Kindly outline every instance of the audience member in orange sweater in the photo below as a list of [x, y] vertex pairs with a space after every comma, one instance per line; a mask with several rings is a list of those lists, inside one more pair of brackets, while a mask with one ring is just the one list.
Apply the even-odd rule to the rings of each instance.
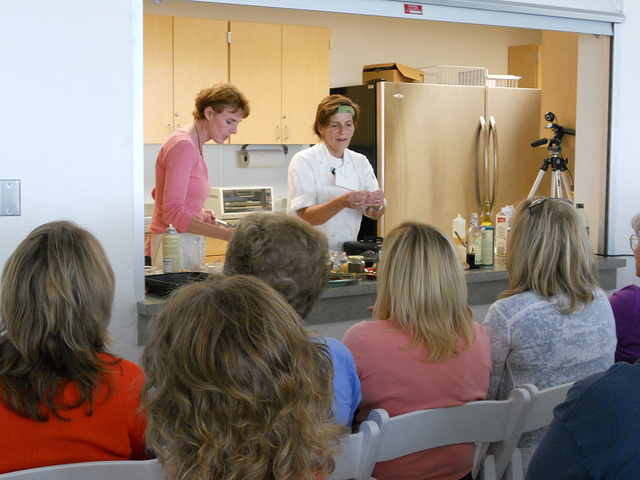
[[144, 389], [149, 421], [147, 436], [150, 447], [155, 450], [168, 478], [184, 480], [208, 479], [223, 480], [315, 480], [333, 471], [332, 455], [341, 435], [348, 429], [333, 423], [331, 378], [333, 371], [330, 355], [325, 344], [310, 337], [297, 314], [281, 295], [257, 278], [243, 275], [230, 277], [218, 276], [209, 281], [193, 283], [178, 290], [155, 320], [152, 335], [145, 348], [142, 362], [147, 378]]
[[107, 327], [110, 319], [114, 292], [114, 275], [102, 247], [94, 236], [70, 222], [53, 222], [37, 228], [20, 244], [7, 261], [2, 274], [0, 300], [0, 452], [0, 473], [56, 464], [106, 460], [147, 459], [144, 435], [146, 420], [140, 410], [143, 375], [139, 367], [107, 352]]
[[[475, 323], [466, 301], [467, 291], [462, 269], [453, 245], [446, 235], [433, 226], [416, 223], [405, 223], [395, 228], [385, 239], [382, 258], [378, 270], [378, 291], [373, 313], [374, 320], [358, 323], [348, 330], [343, 341], [353, 354], [362, 389], [362, 401], [355, 415], [358, 422], [364, 421], [372, 409], [384, 408], [391, 417], [417, 410], [460, 405], [486, 397], [491, 369], [491, 353], [488, 339], [482, 327]], [[474, 444], [463, 444], [437, 448], [376, 464], [373, 475], [378, 480], [415, 479], [446, 480], [471, 479], [474, 456]]]

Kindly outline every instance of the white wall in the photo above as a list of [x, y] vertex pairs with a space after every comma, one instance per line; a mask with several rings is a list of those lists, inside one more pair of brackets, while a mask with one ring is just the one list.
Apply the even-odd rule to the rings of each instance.
[[110, 0], [106, 2], [71, 0], [56, 2], [41, 0], [25, 0], [17, 2], [0, 1], [0, 43], [3, 47], [0, 78], [0, 104], [3, 112], [0, 122], [0, 178], [21, 180], [21, 216], [0, 217], [0, 266], [30, 231], [40, 224], [57, 219], [71, 219], [94, 233], [104, 246], [116, 274], [116, 298], [110, 330], [116, 352], [134, 360], [138, 359], [139, 349], [136, 345], [136, 300], [143, 295], [142, 247], [143, 243], [142, 194], [142, 0]]

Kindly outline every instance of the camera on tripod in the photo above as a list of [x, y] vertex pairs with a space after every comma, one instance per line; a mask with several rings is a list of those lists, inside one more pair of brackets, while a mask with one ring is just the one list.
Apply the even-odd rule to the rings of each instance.
[[567, 168], [567, 160], [562, 156], [561, 147], [562, 140], [565, 134], [571, 135], [575, 135], [575, 130], [564, 127], [554, 122], [558, 119], [553, 112], [546, 112], [544, 118], [550, 123], [543, 128], [554, 130], [554, 137], [550, 139], [546, 138], [542, 138], [531, 143], [532, 148], [544, 145], [548, 143], [548, 149], [551, 155], [543, 160], [543, 164], [530, 192], [528, 198], [532, 198], [535, 194], [545, 172], [551, 167], [553, 174], [553, 178], [551, 186], [551, 197], [563, 197], [563, 184], [568, 201], [573, 201], [571, 197], [571, 189], [565, 175]]
[[575, 135], [575, 130], [564, 127], [554, 122], [557, 118], [553, 112], [546, 112], [544, 118], [550, 123], [543, 128], [548, 129], [552, 129], [554, 133], [554, 137], [552, 139], [542, 138], [531, 143], [531, 147], [537, 147], [549, 143], [548, 149], [551, 152], [561, 156], [561, 149], [560, 145], [565, 134]]

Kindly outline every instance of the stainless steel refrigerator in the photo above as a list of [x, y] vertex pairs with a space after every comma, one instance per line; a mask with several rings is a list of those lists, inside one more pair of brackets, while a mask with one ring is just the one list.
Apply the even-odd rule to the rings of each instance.
[[[435, 225], [451, 236], [452, 221], [459, 213], [468, 220], [471, 212], [478, 212], [485, 198], [491, 202], [494, 216], [505, 205], [516, 205], [527, 197], [546, 156], [546, 150], [531, 148], [531, 142], [540, 138], [540, 90], [534, 89], [379, 82], [371, 85], [334, 88], [331, 92], [346, 95], [360, 105], [362, 111], [350, 148], [366, 155], [372, 164], [388, 201], [386, 213], [379, 223], [364, 219], [359, 238], [384, 235], [393, 227], [406, 220], [415, 220]], [[546, 191], [547, 185], [542, 185], [539, 191]]]

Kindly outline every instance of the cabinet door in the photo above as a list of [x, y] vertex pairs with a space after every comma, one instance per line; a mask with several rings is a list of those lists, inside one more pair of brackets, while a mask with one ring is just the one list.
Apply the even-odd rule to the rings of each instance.
[[173, 79], [172, 56], [172, 16], [144, 15], [144, 28], [143, 32], [144, 44], [144, 143], [162, 143], [171, 132], [173, 124]]
[[316, 143], [318, 140], [312, 130], [317, 107], [321, 100], [329, 94], [330, 75], [330, 32], [328, 28], [282, 25], [282, 107], [283, 143], [296, 144]]
[[532, 44], [528, 45], [518, 45], [508, 47], [508, 74], [522, 77], [518, 82], [518, 88], [541, 88], [540, 48], [539, 44]]
[[224, 20], [218, 20], [194, 18], [174, 17], [173, 22], [173, 34], [174, 124], [176, 129], [193, 121], [194, 100], [199, 92], [204, 88], [220, 82], [224, 83], [228, 82], [228, 45], [227, 40], [228, 22]]
[[240, 123], [237, 135], [231, 136], [230, 143], [240, 144], [247, 143], [274, 144], [282, 142], [281, 107], [282, 102], [281, 95], [281, 25], [230, 21], [231, 41], [229, 52], [230, 65], [229, 74], [230, 82], [242, 91], [249, 100], [251, 111], [249, 116]]

